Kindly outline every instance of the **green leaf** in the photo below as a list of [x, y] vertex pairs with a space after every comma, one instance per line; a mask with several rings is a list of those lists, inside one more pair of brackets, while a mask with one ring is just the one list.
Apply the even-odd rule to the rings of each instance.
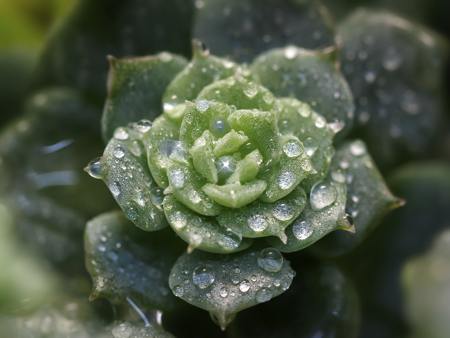
[[183, 250], [179, 243], [174, 241], [170, 233], [166, 231], [149, 234], [137, 229], [130, 222], [126, 220], [121, 212], [117, 211], [103, 214], [89, 221], [86, 228], [85, 239], [86, 266], [93, 280], [93, 288], [90, 298], [95, 299], [99, 297], [104, 297], [115, 304], [120, 304], [131, 300], [147, 309], [154, 308], [168, 310], [173, 310], [177, 304], [177, 300], [173, 297], [168, 288], [167, 281], [170, 269], [176, 258]]
[[202, 136], [196, 140], [193, 146], [189, 151], [191, 155], [193, 165], [196, 171], [202, 175], [208, 182], [213, 183], [217, 183], [218, 179], [218, 175], [217, 170], [214, 159], [213, 143], [214, 139], [209, 130], [205, 130]]
[[334, 45], [334, 34], [330, 18], [327, 11], [319, 2], [311, 0], [302, 1], [256, 0], [218, 0], [212, 1], [198, 2], [197, 10], [193, 36], [204, 42], [216, 55], [226, 55], [235, 60], [248, 62], [264, 51], [289, 44], [293, 44], [308, 48], [324, 48]]
[[128, 218], [137, 226], [146, 231], [153, 231], [161, 229], [168, 226], [162, 209], [163, 192], [154, 181], [150, 173], [147, 163], [146, 154], [142, 139], [149, 129], [149, 122], [142, 121], [130, 126], [129, 128], [120, 127], [115, 131], [114, 136], [109, 142], [102, 156], [99, 160], [95, 160], [88, 165], [87, 170], [93, 177], [102, 179], [108, 187], [113, 196]]
[[240, 251], [245, 249], [250, 246], [251, 241], [247, 240], [242, 241], [242, 237], [236, 234], [228, 228], [219, 225], [214, 218], [202, 216], [194, 212], [177, 201], [173, 195], [168, 195], [164, 200], [164, 210], [168, 221], [174, 231], [185, 241], [189, 244], [188, 251], [190, 252], [194, 249], [198, 249], [214, 253], [227, 253]]
[[102, 152], [104, 147], [95, 115], [96, 108], [84, 100], [78, 92], [68, 89], [60, 88], [38, 92], [29, 99], [25, 115], [9, 125], [0, 136], [0, 156], [3, 160], [0, 166], [2, 177], [0, 184], [0, 192], [6, 198], [14, 216], [15, 228], [26, 244], [34, 248], [38, 255], [43, 255], [60, 269], [70, 275], [85, 270], [79, 258], [82, 253], [82, 236], [85, 222], [91, 217], [112, 207], [114, 203], [103, 184], [99, 184], [83, 173], [82, 168], [90, 160]]
[[255, 337], [262, 338], [290, 338], [337, 337], [355, 338], [359, 336], [359, 322], [360, 312], [358, 295], [351, 282], [336, 266], [315, 261], [310, 262], [302, 260], [300, 265], [296, 267], [297, 275], [288, 291], [281, 296], [265, 304], [250, 309], [240, 314], [230, 328], [230, 331], [236, 332], [235, 338]]
[[316, 182], [321, 179], [327, 174], [329, 166], [334, 155], [333, 139], [334, 135], [333, 131], [322, 116], [316, 113], [307, 105], [295, 99], [289, 98], [279, 99], [280, 105], [280, 110], [278, 118], [278, 128], [281, 134], [286, 135], [294, 135], [302, 142], [306, 154], [310, 157], [312, 166], [317, 173], [306, 178], [302, 185], [306, 187], [306, 190], [310, 190], [311, 186]]
[[365, 144], [361, 141], [353, 141], [342, 145], [337, 151], [330, 168], [332, 176], [341, 181], [345, 181], [347, 185], [347, 202], [346, 209], [351, 217], [355, 229], [354, 233], [339, 231], [330, 234], [311, 248], [315, 253], [324, 256], [332, 256], [341, 255], [351, 250], [362, 242], [374, 229], [378, 225], [380, 220], [390, 211], [402, 205], [403, 201], [395, 197], [388, 188], [366, 148]]
[[202, 89], [213, 82], [229, 77], [235, 73], [237, 66], [233, 62], [210, 55], [208, 50], [203, 49], [201, 42], [194, 40], [193, 45], [193, 59], [185, 69], [176, 76], [174, 80], [170, 83], [165, 92], [163, 100], [165, 112], [170, 112], [176, 105], [184, 103], [186, 100], [193, 101], [198, 95]]
[[450, 230], [448, 228], [435, 238], [432, 247], [424, 254], [411, 260], [403, 267], [402, 274], [402, 281], [405, 297], [405, 310], [409, 323], [412, 327], [413, 337], [426, 337], [443, 338], [447, 336], [450, 329], [450, 325], [448, 320], [450, 313], [448, 306], [448, 301], [450, 294], [450, 289], [448, 283], [450, 276]]
[[367, 144], [377, 164], [383, 169], [392, 167], [407, 160], [427, 156], [442, 134], [444, 112], [443, 101], [444, 76], [448, 53], [448, 43], [434, 33], [417, 24], [383, 11], [357, 10], [339, 26], [339, 34], [342, 45], [340, 56], [342, 70], [348, 81], [355, 98], [357, 129], [358, 134]]
[[307, 202], [305, 192], [299, 187], [286, 197], [274, 203], [266, 203], [257, 201], [245, 207], [236, 210], [228, 209], [224, 210], [217, 218], [220, 225], [230, 228], [233, 231], [245, 237], [253, 238], [269, 236], [278, 236], [282, 242], [286, 240], [286, 236], [284, 232], [285, 228], [297, 218], [303, 210]]
[[291, 46], [285, 48], [272, 50], [258, 57], [251, 66], [252, 73], [270, 90], [278, 97], [293, 97], [308, 104], [318, 113], [327, 119], [336, 132], [340, 131], [340, 138], [348, 133], [353, 125], [354, 106], [352, 94], [345, 79], [338, 69], [336, 65], [325, 52], [315, 52]]
[[237, 312], [261, 303], [266, 302], [282, 293], [288, 289], [295, 274], [290, 265], [277, 250], [270, 248], [260, 250], [255, 249], [227, 256], [210, 254], [197, 251], [191, 254], [184, 254], [177, 261], [172, 269], [169, 279], [170, 286], [174, 294], [189, 303], [210, 312], [211, 315], [223, 329], [231, 322]]
[[[102, 101], [105, 95], [107, 70], [106, 55], [113, 55], [119, 57], [124, 57], [154, 54], [160, 51], [167, 51], [186, 56], [190, 56], [190, 28], [192, 23], [193, 7], [191, 1], [179, 0], [155, 0], [150, 2], [139, 0], [132, 0], [125, 2], [118, 0], [98, 0], [94, 2], [89, 0], [81, 0], [66, 19], [58, 26], [49, 39], [42, 55], [36, 76], [37, 86], [71, 86], [81, 90]], [[166, 18], [171, 17], [170, 23]]]
[[102, 118], [102, 128], [104, 139], [109, 140], [117, 127], [124, 126], [131, 122], [136, 122], [143, 119], [152, 120], [162, 113], [162, 96], [167, 86], [176, 75], [188, 64], [184, 58], [164, 52], [154, 56], [135, 58], [118, 59], [110, 58], [110, 71], [108, 81], [108, 96], [106, 101]]
[[350, 227], [345, 210], [346, 204], [346, 184], [331, 177], [327, 177], [324, 181], [317, 182], [313, 187], [309, 195], [309, 202], [298, 218], [290, 225], [286, 231], [287, 237], [287, 242], [283, 243], [278, 239], [272, 238], [268, 238], [269, 243], [283, 252], [292, 252], [301, 250], [311, 245], [329, 233], [338, 229]]

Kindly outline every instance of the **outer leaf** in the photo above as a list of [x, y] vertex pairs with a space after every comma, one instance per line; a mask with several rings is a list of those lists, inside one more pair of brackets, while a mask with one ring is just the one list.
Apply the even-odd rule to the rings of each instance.
[[154, 231], [165, 227], [167, 224], [162, 208], [163, 192], [155, 183], [148, 168], [145, 150], [141, 140], [143, 136], [149, 130], [145, 127], [145, 132], [141, 131], [138, 123], [134, 127], [117, 129], [115, 135], [109, 142], [102, 157], [98, 163], [91, 163], [90, 166], [100, 166], [99, 171], [99, 176], [107, 185], [113, 196], [128, 218], [137, 226], [146, 231]]
[[313, 209], [311, 200], [314, 193], [310, 191], [310, 202], [302, 213], [286, 231], [288, 240], [284, 244], [278, 239], [269, 238], [268, 241], [282, 252], [291, 252], [298, 251], [314, 243], [331, 232], [342, 228], [346, 228], [349, 226], [345, 210], [346, 202], [346, 188], [345, 183], [333, 180], [332, 177], [327, 177], [323, 182], [327, 188], [327, 195], [318, 197], [333, 202], [318, 210]]
[[177, 201], [173, 195], [168, 195], [164, 200], [164, 209], [168, 222], [176, 233], [185, 241], [189, 244], [188, 251], [191, 251], [196, 248], [213, 253], [227, 253], [241, 251], [250, 246], [251, 241], [247, 240], [242, 241], [242, 237], [236, 234], [226, 227], [222, 227], [216, 222], [214, 218], [202, 216], [194, 212]]
[[202, 1], [197, 3], [197, 14], [194, 29], [194, 36], [208, 45], [214, 54], [231, 56], [234, 60], [243, 61], [250, 61], [264, 51], [289, 44], [293, 44], [308, 48], [324, 48], [334, 44], [334, 36], [331, 22], [325, 9], [319, 2], [311, 0], [302, 1], [298, 0], [216, 0], [214, 1]]
[[358, 10], [341, 24], [339, 34], [342, 41], [342, 51], [340, 55], [343, 73], [348, 80], [355, 98], [356, 110], [360, 136], [366, 141], [377, 163], [383, 168], [391, 167], [408, 159], [426, 156], [441, 134], [443, 111], [442, 92], [446, 60], [448, 53], [448, 46], [435, 34], [416, 24], [388, 13]]
[[340, 255], [346, 253], [362, 242], [373, 230], [378, 224], [382, 217], [391, 210], [402, 205], [403, 201], [397, 198], [391, 193], [367, 151], [365, 144], [361, 141], [354, 141], [342, 145], [337, 151], [332, 163], [330, 170], [332, 175], [339, 180], [346, 181], [347, 187], [347, 200], [346, 209], [352, 218], [355, 229], [355, 233], [344, 232], [342, 231], [331, 233], [311, 249], [320, 255], [331, 256]]
[[33, 96], [28, 103], [25, 115], [5, 129], [0, 138], [0, 156], [3, 160], [0, 166], [3, 178], [0, 183], [1, 191], [7, 199], [14, 216], [17, 230], [26, 243], [34, 248], [51, 262], [56, 264], [67, 273], [73, 273], [84, 269], [78, 257], [82, 254], [82, 233], [87, 219], [110, 207], [114, 204], [104, 186], [97, 184], [89, 177], [82, 172], [83, 166], [102, 151], [103, 147], [95, 114], [95, 108], [85, 102], [76, 91], [64, 89], [55, 89], [40, 92]]
[[231, 322], [237, 312], [260, 303], [266, 302], [282, 293], [288, 289], [295, 274], [290, 265], [277, 250], [268, 248], [261, 251], [255, 249], [236, 254], [224, 256], [214, 255], [196, 251], [191, 254], [185, 254], [178, 259], [170, 274], [169, 283], [174, 294], [191, 304], [209, 311], [223, 329]]
[[162, 96], [167, 86], [175, 76], [188, 64], [184, 58], [164, 52], [153, 56], [138, 58], [118, 59], [110, 58], [110, 70], [108, 82], [108, 97], [105, 104], [102, 120], [102, 128], [104, 139], [109, 140], [112, 136], [114, 131], [117, 127], [124, 126], [131, 122], [136, 122], [142, 119], [147, 119], [152, 120], [162, 113]]
[[177, 302], [168, 289], [167, 280], [170, 269], [177, 256], [182, 250], [181, 246], [169, 239], [169, 233], [148, 234], [137, 229], [125, 219], [120, 212], [110, 212], [99, 216], [88, 222], [85, 235], [86, 266], [93, 280], [93, 288], [90, 299], [105, 297], [113, 303], [120, 304], [130, 299], [147, 308], [155, 308], [169, 310], [173, 310]]
[[[120, 57], [135, 55], [148, 55], [164, 50], [188, 56], [190, 55], [190, 30], [193, 11], [192, 1], [178, 0], [132, 0], [125, 2], [118, 0], [81, 0], [69, 16], [54, 32], [48, 42], [38, 68], [37, 85], [66, 85], [73, 86], [90, 94], [102, 100], [105, 94], [105, 86], [107, 70], [106, 55], [113, 55]], [[169, 16], [173, 20], [166, 20]]]
[[294, 97], [308, 104], [334, 126], [335, 130], [340, 132], [341, 137], [349, 132], [353, 124], [354, 109], [353, 96], [345, 79], [331, 59], [325, 52], [315, 52], [291, 46], [285, 48], [272, 50], [258, 57], [251, 66], [251, 70], [261, 82], [265, 86], [277, 97]]
[[339, 337], [354, 338], [358, 336], [359, 312], [358, 296], [352, 284], [340, 271], [336, 266], [317, 263], [308, 264], [303, 263], [297, 269], [297, 276], [288, 291], [280, 297], [260, 306], [248, 310], [239, 315], [231, 329], [236, 333], [236, 338], [254, 337], [265, 338], [295, 338], [332, 337]]

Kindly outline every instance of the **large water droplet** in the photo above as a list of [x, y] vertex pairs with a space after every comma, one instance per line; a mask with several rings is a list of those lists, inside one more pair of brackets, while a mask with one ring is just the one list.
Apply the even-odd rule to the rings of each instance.
[[260, 215], [252, 215], [252, 216], [248, 218], [247, 222], [249, 227], [254, 231], [257, 232], [261, 232], [265, 230], [268, 226], [268, 223], [264, 216]]
[[96, 179], [101, 179], [102, 177], [101, 170], [102, 172], [101, 163], [101, 159], [100, 157], [93, 160], [86, 166], [85, 171], [92, 177]]
[[210, 103], [209, 105], [209, 101], [205, 100], [198, 100], [196, 103], [196, 107], [198, 111], [203, 112], [204, 112], [209, 109]]
[[226, 298], [228, 295], [228, 289], [226, 287], [222, 287], [219, 291], [219, 295], [223, 298]]
[[245, 279], [244, 280], [243, 279], [239, 285], [239, 290], [244, 293], [245, 293], [250, 289], [251, 285], [249, 281]]
[[127, 140], [129, 138], [129, 134], [128, 133], [123, 127], [120, 127], [116, 129], [114, 133], [114, 138], [118, 140]]
[[286, 48], [284, 52], [285, 57], [290, 60], [294, 59], [297, 55], [297, 50], [294, 46], [290, 46]]
[[185, 227], [187, 223], [186, 217], [185, 216], [182, 212], [178, 211], [176, 211], [172, 216], [170, 219], [171, 223], [175, 229], [179, 230]]
[[109, 188], [114, 197], [118, 197], [120, 195], [121, 191], [120, 184], [117, 182], [112, 182], [109, 186]]
[[117, 146], [113, 151], [113, 156], [118, 159], [122, 159], [123, 158], [125, 154], [123, 148], [121, 146]]
[[258, 92], [257, 86], [253, 83], [249, 83], [244, 89], [244, 93], [247, 97], [252, 98], [256, 96]]
[[274, 207], [273, 212], [273, 216], [277, 219], [281, 221], [286, 221], [291, 220], [294, 214], [294, 209], [289, 205], [285, 203], [279, 203]]
[[266, 248], [262, 250], [261, 251], [257, 259], [258, 264], [260, 268], [268, 272], [276, 272], [280, 271], [283, 265], [283, 257], [279, 251], [273, 248]]
[[145, 120], [141, 120], [133, 125], [134, 129], [139, 132], [141, 133], [145, 133], [149, 131], [150, 130], [152, 126], [152, 122], [144, 119]]
[[205, 289], [212, 285], [215, 281], [215, 277], [212, 271], [205, 267], [198, 267], [194, 269], [192, 276], [192, 280], [194, 284], [195, 285], [199, 288], [201, 289]]
[[173, 169], [175, 170], [170, 170], [168, 176], [170, 184], [174, 187], [179, 189], [183, 188], [183, 187], [185, 183], [185, 176], [184, 172], [180, 169]]
[[364, 144], [362, 142], [356, 141], [358, 142], [353, 142], [350, 147], [350, 151], [352, 155], [357, 156], [362, 156], [366, 151]]
[[237, 162], [232, 156], [222, 156], [215, 163], [219, 179], [221, 182], [225, 180], [232, 175], [235, 170], [236, 170]]
[[281, 173], [279, 177], [278, 178], [278, 183], [279, 187], [283, 190], [287, 190], [291, 188], [294, 185], [296, 178], [294, 174], [291, 172], [287, 171], [282, 173]]
[[313, 230], [309, 223], [303, 220], [298, 220], [293, 224], [292, 231], [295, 237], [299, 240], [305, 240], [311, 236], [313, 232]]
[[265, 288], [263, 288], [256, 293], [256, 301], [259, 303], [263, 303], [268, 301], [272, 299], [272, 293], [269, 289]]
[[295, 141], [290, 141], [283, 145], [283, 151], [286, 155], [288, 157], [293, 158], [297, 157], [301, 155], [302, 149], [299, 143]]
[[319, 182], [314, 185], [311, 190], [310, 195], [310, 204], [313, 210], [320, 210], [324, 208], [329, 206], [334, 203], [337, 197], [337, 193], [335, 188], [332, 184], [328, 183]]

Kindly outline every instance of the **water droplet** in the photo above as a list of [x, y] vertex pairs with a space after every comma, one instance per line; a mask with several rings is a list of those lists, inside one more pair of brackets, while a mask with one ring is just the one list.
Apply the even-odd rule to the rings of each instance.
[[397, 70], [400, 66], [402, 62], [402, 60], [401, 55], [394, 50], [390, 49], [386, 52], [382, 62], [384, 68], [389, 71], [393, 71]]
[[214, 274], [205, 267], [197, 267], [193, 272], [192, 276], [192, 280], [194, 284], [195, 285], [199, 288], [201, 289], [205, 289], [212, 285], [214, 283], [215, 279], [215, 278]]
[[252, 215], [252, 216], [248, 218], [247, 222], [249, 227], [254, 231], [257, 232], [261, 232], [265, 230], [268, 226], [268, 223], [266, 219], [261, 215]]
[[366, 153], [365, 145], [361, 142], [356, 141], [358, 142], [353, 142], [350, 147], [350, 151], [352, 155], [356, 156], [360, 156]]
[[122, 159], [123, 158], [125, 154], [121, 146], [117, 146], [113, 151], [113, 156], [118, 159]]
[[164, 112], [168, 113], [172, 111], [172, 109], [173, 111], [176, 105], [173, 103], [169, 102], [165, 102], [163, 105], [163, 108]]
[[270, 93], [265, 93], [263, 96], [263, 101], [267, 104], [272, 104], [274, 101], [274, 96]]
[[373, 71], [368, 71], [366, 72], [364, 77], [367, 83], [373, 83], [376, 79], [376, 73]]
[[249, 281], [245, 279], [244, 280], [243, 279], [239, 285], [239, 290], [244, 293], [245, 293], [249, 290], [251, 285]]
[[181, 163], [186, 162], [187, 158], [187, 152], [182, 142], [176, 140], [172, 140], [168, 139], [170, 140], [165, 140], [160, 143], [159, 147], [160, 153], [162, 156]]
[[320, 129], [320, 128], [324, 128], [327, 123], [325, 118], [321, 116], [317, 116], [317, 118], [315, 120], [315, 126]]
[[187, 223], [187, 221], [185, 216], [181, 211], [177, 211], [171, 216], [170, 221], [172, 225], [175, 229], [179, 230], [185, 227]]
[[109, 188], [114, 197], [118, 197], [120, 195], [121, 191], [120, 184], [117, 182], [112, 182], [109, 186]]
[[290, 60], [295, 58], [296, 57], [298, 53], [296, 48], [294, 46], [290, 46], [286, 48], [284, 52], [285, 57]]
[[311, 157], [314, 155], [318, 148], [317, 144], [313, 138], [309, 137], [305, 139], [304, 144], [305, 152], [307, 156]]
[[175, 296], [180, 297], [182, 297], [184, 293], [184, 288], [180, 285], [176, 286], [175, 286], [173, 291], [174, 291]]
[[263, 303], [268, 301], [272, 299], [272, 294], [270, 290], [266, 288], [263, 288], [257, 292], [256, 295], [256, 301], [259, 303]]
[[292, 231], [295, 237], [299, 240], [305, 240], [311, 236], [313, 232], [313, 230], [309, 223], [303, 220], [298, 220], [293, 224]]
[[291, 172], [290, 171], [286, 171], [286, 172], [281, 173], [279, 177], [278, 178], [278, 186], [283, 190], [287, 190], [291, 188], [294, 184], [296, 180], [296, 179], [295, 175]]
[[122, 323], [117, 326], [113, 328], [111, 332], [114, 338], [130, 338], [133, 333], [133, 329], [126, 323]]
[[324, 208], [329, 206], [334, 203], [337, 197], [337, 192], [334, 186], [328, 183], [318, 182], [312, 188], [310, 194], [310, 204], [313, 210], [320, 210]]
[[196, 107], [198, 111], [203, 112], [204, 112], [209, 109], [210, 103], [209, 105], [209, 101], [205, 100], [198, 100], [196, 103]]
[[341, 183], [345, 183], [346, 179], [344, 174], [340, 171], [333, 171], [331, 174], [332, 179], [336, 182]]
[[244, 93], [247, 97], [252, 98], [256, 96], [258, 92], [258, 90], [257, 86], [253, 83], [249, 83], [244, 89]]
[[223, 298], [226, 298], [228, 295], [228, 289], [226, 287], [222, 287], [219, 291], [219, 295]]
[[280, 271], [283, 265], [283, 261], [284, 261], [283, 257], [279, 251], [273, 248], [266, 248], [262, 250], [261, 251], [257, 259], [258, 264], [260, 268], [268, 272], [276, 272]]
[[300, 156], [302, 152], [302, 149], [299, 143], [295, 141], [290, 141], [283, 145], [283, 151], [288, 157], [293, 158]]
[[185, 176], [184, 172], [180, 169], [173, 169], [175, 170], [170, 170], [168, 174], [169, 181], [172, 186], [179, 189], [183, 188], [183, 187], [185, 183]]
[[142, 153], [141, 147], [138, 141], [135, 140], [130, 144], [129, 149], [134, 156], [139, 157], [143, 154]]
[[101, 171], [102, 171], [101, 164], [101, 159], [100, 157], [93, 160], [86, 166], [85, 171], [92, 177], [96, 179], [100, 179], [102, 178]]
[[120, 127], [116, 129], [114, 133], [114, 138], [118, 140], [127, 140], [129, 137], [129, 135], [127, 131], [122, 127]]
[[220, 181], [224, 181], [225, 180], [232, 175], [232, 173], [236, 170], [237, 162], [232, 156], [222, 156], [215, 163], [218, 175]]
[[99, 245], [98, 247], [98, 251], [103, 252], [107, 251], [106, 250], [106, 247], [103, 245]]
[[294, 209], [289, 205], [285, 203], [279, 203], [274, 207], [273, 212], [273, 216], [277, 219], [281, 221], [287, 221], [291, 219], [294, 215]]
[[220, 119], [214, 119], [211, 125], [211, 131], [212, 131], [214, 135], [219, 136], [219, 137], [225, 135], [230, 129], [230, 128], [226, 120], [220, 118]]
[[141, 120], [133, 125], [134, 129], [139, 132], [141, 133], [145, 133], [149, 131], [150, 130], [152, 126], [152, 122], [144, 119], [145, 120]]

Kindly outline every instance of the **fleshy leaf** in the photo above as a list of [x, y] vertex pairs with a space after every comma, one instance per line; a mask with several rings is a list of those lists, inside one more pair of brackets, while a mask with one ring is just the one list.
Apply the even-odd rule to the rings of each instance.
[[196, 18], [194, 28], [194, 36], [202, 41], [211, 49], [214, 54], [230, 56], [235, 60], [248, 62], [264, 51], [289, 44], [293, 44], [308, 48], [323, 48], [334, 45], [334, 33], [328, 13], [320, 2], [311, 0], [302, 1], [258, 0], [218, 0], [198, 2]]
[[175, 308], [177, 302], [168, 289], [167, 280], [171, 266], [183, 249], [179, 242], [175, 242], [170, 233], [166, 231], [149, 234], [142, 231], [133, 226], [129, 221], [124, 218], [122, 213], [118, 211], [103, 214], [89, 221], [86, 228], [85, 237], [86, 266], [93, 280], [93, 289], [91, 295], [91, 300], [103, 296], [115, 304], [121, 304], [129, 299], [147, 309], [152, 308], [171, 310]]
[[231, 176], [227, 179], [227, 183], [237, 183], [235, 182], [245, 183], [250, 181], [254, 179], [257, 175], [260, 169], [263, 162], [263, 158], [260, 152], [256, 149], [248, 154], [241, 160], [236, 164], [236, 168]]
[[211, 315], [223, 329], [232, 321], [237, 312], [269, 300], [281, 294], [288, 289], [295, 274], [290, 267], [290, 263], [275, 249], [267, 248], [262, 250], [254, 249], [235, 254], [225, 256], [215, 255], [197, 251], [191, 254], [184, 254], [177, 261], [172, 269], [169, 279], [169, 283], [173, 293], [178, 297], [193, 305], [209, 311]]
[[186, 101], [193, 101], [198, 95], [202, 89], [213, 82], [230, 77], [236, 70], [236, 64], [225, 59], [221, 59], [214, 56], [210, 55], [208, 50], [203, 49], [202, 44], [198, 41], [194, 40], [193, 45], [193, 59], [185, 69], [176, 76], [166, 89], [163, 99], [164, 105], [164, 111], [170, 111], [173, 107]]
[[316, 261], [310, 262], [301, 261], [302, 264], [295, 268], [297, 275], [288, 291], [280, 297], [270, 302], [243, 312], [238, 316], [232, 327], [237, 337], [281, 338], [343, 337], [354, 338], [359, 337], [359, 320], [360, 312], [358, 295], [350, 280], [334, 265], [324, 264]]
[[115, 131], [114, 136], [109, 142], [101, 159], [90, 163], [86, 170], [95, 177], [95, 171], [98, 170], [98, 178], [102, 179], [108, 187], [113, 196], [128, 218], [137, 226], [146, 231], [153, 231], [161, 229], [168, 226], [162, 209], [163, 191], [154, 181], [148, 168], [145, 149], [142, 142], [143, 135], [148, 132], [148, 122], [141, 121], [127, 128], [120, 127]]
[[217, 142], [214, 148], [214, 155], [218, 157], [225, 155], [233, 154], [238, 151], [240, 147], [248, 141], [248, 137], [244, 133], [240, 132], [241, 133], [234, 131], [236, 130], [232, 130], [226, 134], [221, 138]]
[[339, 26], [339, 34], [342, 45], [340, 56], [343, 72], [347, 79], [355, 97], [357, 130], [358, 134], [368, 145], [377, 164], [384, 169], [414, 158], [428, 156], [431, 149], [442, 134], [442, 120], [444, 115], [443, 100], [444, 76], [448, 53], [448, 43], [434, 33], [417, 24], [383, 11], [357, 10]]
[[251, 70], [261, 82], [265, 86], [277, 97], [293, 97], [308, 104], [331, 124], [341, 137], [349, 132], [353, 124], [354, 109], [353, 96], [345, 79], [328, 55], [320, 51], [316, 52], [302, 49], [292, 46], [270, 51], [258, 57], [251, 66]]
[[202, 216], [197, 214], [177, 201], [173, 195], [168, 195], [164, 200], [164, 210], [168, 221], [174, 231], [185, 241], [189, 244], [188, 250], [189, 252], [196, 248], [213, 253], [227, 253], [240, 251], [247, 248], [252, 242], [248, 240], [242, 241], [242, 237], [236, 234], [227, 228], [219, 225], [214, 218]]
[[333, 256], [344, 254], [362, 242], [373, 230], [378, 224], [382, 217], [389, 211], [402, 205], [403, 201], [393, 196], [377, 169], [375, 164], [367, 151], [365, 144], [361, 141], [354, 141], [342, 145], [337, 151], [332, 163], [330, 170], [332, 176], [336, 179], [346, 183], [347, 187], [347, 202], [346, 209], [352, 219], [352, 222], [355, 228], [355, 233], [339, 231], [330, 234], [314, 246], [312, 247], [312, 251], [320, 255]]
[[217, 183], [218, 179], [218, 175], [217, 170], [214, 159], [213, 142], [213, 138], [209, 130], [205, 130], [202, 136], [196, 140], [193, 146], [189, 151], [191, 155], [193, 165], [196, 171], [202, 175], [208, 182], [213, 183]]
[[[90, 0], [77, 1], [76, 6], [66, 19], [54, 30], [45, 48], [38, 66], [36, 77], [37, 86], [69, 86], [74, 87], [100, 100], [104, 101], [106, 77], [108, 68], [105, 59], [105, 55], [114, 55], [118, 57], [124, 57], [153, 54], [163, 50], [190, 57], [190, 28], [192, 24], [193, 6], [192, 2], [183, 0], [157, 0], [149, 2], [140, 0], [130, 0], [126, 2], [119, 0], [99, 0], [94, 2]], [[175, 21], [176, 25], [167, 21], [168, 16]]]
[[208, 100], [221, 102], [235, 107], [238, 109], [256, 109], [264, 111], [269, 111], [274, 107], [275, 98], [269, 90], [258, 83], [251, 80], [247, 71], [245, 70], [240, 70], [235, 75], [223, 80], [217, 81], [204, 88], [200, 93], [198, 97], [199, 100]]
[[307, 202], [305, 192], [300, 188], [296, 188], [291, 194], [275, 203], [265, 203], [258, 201], [237, 210], [232, 210], [228, 209], [221, 213], [217, 218], [218, 222], [223, 226], [231, 229], [244, 237], [254, 238], [258, 237], [273, 236], [279, 237], [283, 241], [287, 240], [284, 232], [285, 228], [290, 224], [298, 217], [305, 207]]
[[280, 105], [280, 110], [278, 120], [279, 131], [284, 135], [288, 135], [292, 134], [298, 138], [303, 144], [306, 154], [310, 157], [313, 168], [317, 173], [308, 177], [303, 185], [310, 189], [311, 186], [326, 175], [334, 153], [333, 141], [334, 133], [323, 117], [316, 113], [307, 105], [295, 99], [289, 98], [279, 99]]
[[287, 243], [282, 243], [279, 239], [271, 238], [268, 239], [269, 243], [283, 252], [292, 252], [301, 250], [311, 245], [329, 233], [342, 228], [348, 228], [351, 226], [347, 217], [345, 208], [346, 206], [346, 185], [340, 181], [336, 181], [331, 177], [327, 177], [324, 181], [316, 183], [311, 190], [309, 197], [309, 202], [299, 217], [290, 225], [286, 231], [287, 237]]
[[108, 82], [108, 96], [106, 101], [102, 118], [102, 131], [105, 140], [109, 140], [112, 136], [115, 129], [121, 126], [144, 119], [152, 120], [162, 113], [162, 96], [167, 86], [174, 77], [188, 64], [184, 58], [164, 52], [154, 56], [135, 58], [118, 59], [110, 58], [110, 70]]
[[262, 180], [255, 180], [242, 185], [239, 183], [226, 184], [221, 186], [212, 184], [205, 184], [202, 189], [211, 199], [217, 202], [217, 203], [226, 207], [235, 209], [240, 208], [258, 199], [267, 187], [267, 183]]
[[274, 202], [286, 196], [294, 190], [300, 183], [306, 177], [313, 173], [313, 168], [310, 159], [306, 153], [302, 143], [294, 136], [285, 136], [281, 138], [281, 144], [282, 152], [280, 157], [276, 162], [272, 164], [272, 168], [268, 173], [261, 176], [266, 180], [268, 185], [261, 199], [266, 202]]

